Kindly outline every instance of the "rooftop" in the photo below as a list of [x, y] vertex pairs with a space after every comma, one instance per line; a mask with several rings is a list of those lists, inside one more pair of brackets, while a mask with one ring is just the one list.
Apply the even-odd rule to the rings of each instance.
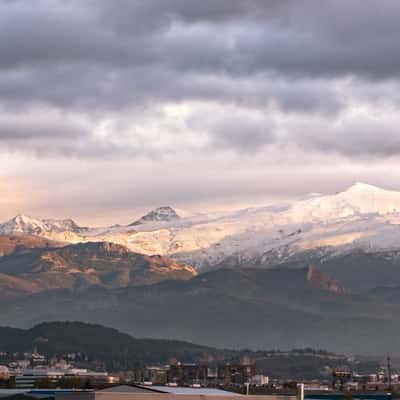
[[214, 396], [217, 395], [228, 396], [226, 395], [233, 396], [240, 396], [240, 394], [235, 393], [222, 390], [213, 388], [202, 388], [204, 387], [199, 388], [181, 387], [159, 386], [151, 386], [146, 388], [152, 389], [160, 392], [176, 394], [183, 395], [210, 395]]

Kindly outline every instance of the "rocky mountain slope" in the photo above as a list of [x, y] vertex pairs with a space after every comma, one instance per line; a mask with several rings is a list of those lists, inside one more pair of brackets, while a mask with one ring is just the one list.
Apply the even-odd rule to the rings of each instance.
[[358, 183], [343, 192], [330, 195], [318, 195], [288, 204], [279, 204], [271, 206], [247, 209], [229, 213], [207, 214], [179, 218], [178, 214], [170, 207], [162, 207], [152, 211], [130, 225], [99, 228], [89, 228], [81, 227], [69, 220], [57, 221], [28, 219], [20, 216], [0, 226], [0, 233], [12, 234], [18, 232], [31, 233], [48, 238], [73, 243], [93, 241], [107, 241], [121, 244], [136, 252], [149, 255], [164, 255], [204, 270], [224, 266], [262, 266], [267, 267], [301, 258], [305, 259], [317, 255], [321, 260], [359, 250], [370, 253], [377, 252], [392, 252], [400, 249], [400, 193], [381, 189], [367, 184]]
[[33, 249], [38, 248], [51, 248], [62, 247], [66, 245], [66, 243], [54, 241], [41, 237], [37, 236], [21, 234], [11, 235], [0, 235], [0, 257], [17, 253], [29, 252]]
[[302, 257], [293, 259], [291, 261], [279, 264], [280, 268], [303, 268], [312, 265], [319, 271], [324, 272], [338, 279], [339, 281], [344, 283], [347, 289], [355, 293], [369, 290], [378, 287], [383, 287], [388, 288], [400, 286], [400, 255], [399, 251], [393, 251], [371, 252], [356, 249], [340, 254], [332, 255], [328, 257], [317, 253], [307, 254], [302, 254]]
[[[11, 237], [1, 236], [0, 243], [6, 243], [3, 247], [5, 255], [0, 258], [0, 297], [13, 297], [46, 290], [59, 288], [82, 289], [95, 285], [107, 288], [113, 288], [151, 284], [167, 279], [185, 280], [191, 278], [197, 274], [191, 267], [161, 256], [148, 256], [135, 253], [120, 245], [107, 242], [82, 243], [60, 247], [58, 243], [53, 247], [54, 243], [39, 238], [27, 237]], [[39, 247], [45, 243], [46, 247]]]

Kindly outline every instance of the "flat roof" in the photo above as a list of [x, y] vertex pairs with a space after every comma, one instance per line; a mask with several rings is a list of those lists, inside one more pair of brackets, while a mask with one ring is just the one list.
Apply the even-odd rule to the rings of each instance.
[[234, 396], [241, 396], [240, 394], [213, 388], [202, 388], [204, 387], [196, 388], [187, 387], [161, 386], [156, 386], [149, 386], [146, 388], [166, 393], [186, 395], [210, 395], [215, 396], [213, 395]]
[[103, 393], [103, 392], [107, 393], [111, 392], [112, 393], [147, 393], [152, 390], [152, 386], [148, 387], [144, 387], [133, 385], [115, 385], [117, 386], [113, 386], [102, 389], [98, 389], [94, 391], [97, 393], [99, 392]]

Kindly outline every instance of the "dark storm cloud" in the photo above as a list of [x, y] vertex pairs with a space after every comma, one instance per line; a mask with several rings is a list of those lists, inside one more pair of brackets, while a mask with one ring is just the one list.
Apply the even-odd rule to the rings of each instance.
[[[336, 124], [322, 132], [296, 130], [296, 134], [281, 135], [285, 128], [285, 116], [300, 114], [306, 119], [315, 115], [323, 115], [326, 121], [333, 120], [349, 105], [349, 99], [359, 96], [355, 101], [378, 104], [384, 98], [385, 104], [398, 106], [400, 100], [396, 90], [378, 91], [389, 80], [394, 88], [399, 86], [400, 56], [398, 49], [400, 3], [396, 1], [353, 0], [344, 2], [327, 1], [322, 5], [314, 1], [214, 0], [92, 0], [82, 1], [40, 0], [33, 2], [16, 0], [0, 2], [0, 105], [5, 112], [20, 112], [31, 107], [47, 107], [93, 119], [107, 118], [110, 113], [131, 114], [133, 120], [145, 108], [156, 108], [162, 104], [195, 101], [243, 109], [239, 122], [231, 115], [222, 115], [227, 121], [203, 121], [196, 111], [196, 130], [208, 134], [210, 147], [254, 150], [267, 144], [293, 144], [307, 150], [324, 151], [331, 149], [346, 155], [361, 153], [398, 154], [397, 146], [366, 139], [372, 137], [375, 130], [382, 130], [382, 121], [372, 125], [371, 134], [359, 129], [349, 136]], [[101, 158], [118, 154], [129, 156], [154, 152], [149, 145], [123, 145], [117, 132], [109, 132], [105, 138], [96, 137], [88, 127], [78, 131], [60, 126], [56, 135], [46, 135], [50, 131], [35, 126], [28, 132], [12, 126], [0, 133], [0, 140], [13, 149], [36, 148], [38, 154], [73, 154]], [[247, 110], [264, 116], [255, 121], [243, 114]], [[345, 79], [354, 82], [345, 89], [337, 89]], [[357, 137], [364, 138], [367, 145], [356, 147]], [[279, 121], [272, 123], [273, 113], [281, 113]]]
[[319, 121], [308, 121], [291, 126], [289, 132], [289, 142], [295, 144], [300, 148], [307, 150], [317, 151], [324, 154], [331, 152], [336, 153], [343, 154], [352, 158], [368, 156], [377, 157], [386, 157], [400, 154], [400, 136], [398, 132], [398, 120], [389, 120], [382, 121], [370, 116], [358, 117], [360, 118], [349, 119], [345, 119], [338, 123], [334, 123], [321, 120]]
[[235, 110], [231, 110], [228, 119], [224, 113], [217, 113], [214, 115], [209, 115], [205, 122], [203, 115], [199, 115], [192, 118], [188, 121], [188, 127], [197, 131], [203, 132], [209, 135], [209, 144], [210, 148], [227, 149], [232, 149], [240, 151], [242, 153], [252, 153], [256, 152], [265, 145], [274, 143], [279, 140], [274, 130], [275, 129], [273, 121], [269, 120], [268, 117], [259, 113], [252, 115]]
[[0, 7], [0, 48], [2, 56], [0, 62], [3, 68], [30, 65], [35, 63], [46, 64], [68, 63], [91, 64], [107, 64], [114, 67], [145, 65], [163, 65], [177, 71], [186, 70], [220, 72], [237, 75], [266, 71], [275, 71], [296, 76], [363, 74], [376, 77], [399, 76], [400, 55], [397, 50], [397, 40], [399, 32], [398, 19], [400, 15], [400, 4], [395, 1], [383, 1], [379, 8], [374, 1], [355, 0], [348, 2], [326, 1], [323, 7], [316, 7], [315, 1], [287, 2], [209, 0], [200, 2], [179, 0], [155, 1], [76, 1], [68, 2], [40, 0], [34, 3], [22, 1], [2, 2]]
[[[99, 158], [100, 156], [104, 159], [111, 158], [118, 156], [129, 157], [136, 155], [141, 155], [150, 156], [147, 149], [139, 146], [125, 144], [116, 142], [108, 138], [97, 137], [88, 128], [69, 121], [63, 121], [61, 117], [56, 118], [52, 117], [42, 117], [45, 121], [41, 121], [31, 116], [23, 118], [20, 114], [18, 118], [0, 120], [0, 147], [2, 150], [6, 149], [10, 151], [22, 151], [42, 157], [55, 156], [81, 157], [88, 158]], [[158, 157], [158, 155], [153, 149], [152, 157]]]
[[88, 132], [84, 129], [73, 124], [40, 122], [32, 123], [33, 122], [26, 123], [22, 121], [4, 121], [0, 120], [0, 142], [16, 142], [27, 139], [48, 140], [56, 140], [60, 138], [65, 139], [72, 139], [81, 138], [88, 135]]
[[0, 145], [3, 150], [7, 149], [11, 151], [18, 150], [22, 150], [39, 155], [61, 154], [74, 155], [80, 153], [85, 149], [85, 155], [90, 154], [91, 150], [87, 145], [90, 140], [90, 133], [85, 129], [73, 123], [58, 121], [38, 121], [33, 118], [24, 118], [17, 118], [0, 119]]
[[234, 80], [225, 76], [212, 76], [189, 73], [177, 74], [170, 70], [157, 67], [134, 67], [117, 71], [105, 71], [97, 65], [85, 70], [79, 65], [66, 65], [55, 68], [44, 68], [36, 66], [28, 70], [9, 70], [0, 75], [0, 92], [7, 100], [7, 104], [16, 107], [27, 104], [44, 102], [53, 105], [79, 110], [91, 111], [96, 109], [113, 110], [129, 107], [137, 108], [154, 103], [193, 101], [215, 101], [223, 103], [243, 105], [256, 108], [274, 104], [286, 111], [333, 113], [344, 107], [344, 99], [338, 94], [333, 85], [320, 80], [285, 81], [261, 75], [243, 80]]

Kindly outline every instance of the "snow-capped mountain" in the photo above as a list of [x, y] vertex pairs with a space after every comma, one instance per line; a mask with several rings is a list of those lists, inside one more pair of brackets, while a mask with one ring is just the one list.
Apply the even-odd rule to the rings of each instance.
[[357, 183], [345, 191], [331, 195], [319, 195], [306, 199], [287, 204], [241, 210], [236, 212], [217, 215], [203, 215], [192, 218], [185, 218], [163, 226], [144, 227], [125, 238], [130, 248], [151, 254], [165, 254], [199, 267], [210, 267], [223, 263], [231, 265], [266, 262], [273, 263], [285, 261], [296, 255], [313, 251], [318, 251], [323, 254], [333, 254], [359, 248], [369, 251], [400, 249], [400, 193], [384, 190], [367, 184]]
[[251, 208], [228, 213], [203, 214], [190, 217], [179, 217], [171, 207], [161, 207], [150, 212], [134, 223], [127, 226], [117, 226], [101, 228], [81, 228], [69, 220], [58, 221], [40, 220], [20, 216], [0, 226], [0, 233], [29, 233], [69, 242], [108, 241], [125, 245], [135, 252], [151, 255], [165, 255], [199, 268], [232, 265], [276, 264], [304, 254], [317, 253], [323, 256], [339, 254], [356, 249], [372, 252], [400, 250], [400, 192], [389, 191], [358, 182], [343, 192], [329, 195], [317, 195], [287, 204], [281, 204], [265, 207]]
[[37, 219], [23, 214], [19, 214], [10, 220], [0, 225], [0, 234], [25, 234], [43, 236], [47, 234], [67, 232], [78, 233], [84, 232], [87, 228], [79, 227], [73, 220], [69, 219], [58, 220], [52, 219]]
[[150, 222], [167, 222], [179, 219], [181, 217], [177, 213], [172, 207], [168, 206], [163, 206], [149, 212], [148, 213], [132, 223], [128, 225], [131, 226], [139, 225]]

